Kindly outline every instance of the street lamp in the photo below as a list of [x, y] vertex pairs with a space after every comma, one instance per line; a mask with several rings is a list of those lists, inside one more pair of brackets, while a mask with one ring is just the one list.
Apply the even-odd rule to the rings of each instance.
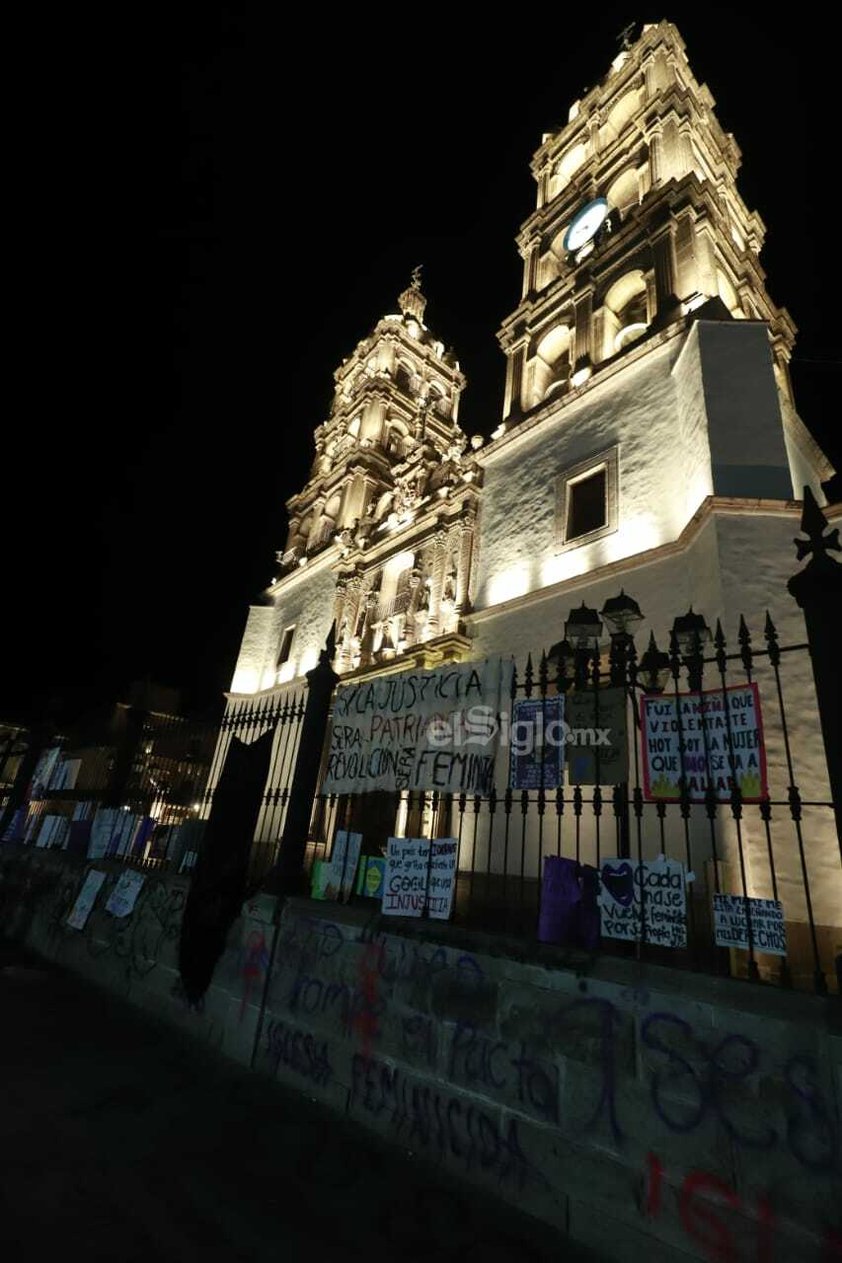
[[652, 631], [647, 649], [640, 659], [637, 674], [645, 693], [652, 695], [659, 695], [663, 693], [667, 685], [670, 674], [670, 658], [668, 653], [659, 650]]
[[637, 602], [621, 589], [620, 594], [616, 597], [606, 600], [600, 613], [608, 627], [612, 638], [616, 635], [625, 636], [632, 636], [636, 627], [643, 619], [643, 615]]
[[581, 607], [571, 611], [565, 623], [565, 639], [571, 642], [575, 649], [583, 650], [596, 648], [602, 634], [603, 624], [596, 610], [587, 607], [583, 601]]
[[674, 619], [671, 637], [671, 649], [674, 654], [680, 657], [688, 671], [688, 682], [691, 693], [701, 691], [703, 670], [703, 651], [705, 646], [711, 642], [712, 634], [703, 615], [693, 612], [692, 604], [687, 613]]

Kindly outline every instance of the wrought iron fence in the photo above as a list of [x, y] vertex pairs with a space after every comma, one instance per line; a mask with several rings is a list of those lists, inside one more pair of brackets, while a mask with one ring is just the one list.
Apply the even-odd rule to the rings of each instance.
[[[842, 949], [842, 865], [817, 716], [808, 644], [782, 644], [770, 617], [753, 634], [742, 617], [734, 644], [729, 645], [718, 621], [712, 635], [698, 614], [677, 619], [662, 652], [653, 639], [640, 657], [622, 609], [612, 627], [609, 649], [599, 647], [597, 613], [583, 608], [568, 619], [565, 641], [511, 673], [509, 729], [524, 700], [546, 721], [562, 697], [568, 714], [589, 715], [594, 730], [621, 705], [624, 750], [606, 750], [599, 742], [584, 751], [565, 740], [565, 773], [556, 776], [546, 740], [529, 764], [532, 782], [519, 788], [511, 746], [498, 748], [491, 781], [480, 794], [404, 791], [316, 797], [306, 863], [329, 858], [338, 829], [361, 831], [364, 851], [380, 855], [389, 836], [455, 838], [459, 847], [453, 919], [467, 926], [536, 937], [548, 857], [560, 857], [639, 883], [639, 923], [631, 941], [602, 936], [599, 949], [689, 968], [824, 991], [834, 983], [834, 962]], [[662, 858], [681, 865], [687, 939], [665, 947], [657, 891], [645, 885]], [[652, 716], [657, 709], [672, 726], [672, 767], [658, 784], [657, 734]], [[744, 946], [717, 946], [715, 910], [742, 928]], [[760, 918], [758, 899], [785, 924], [785, 955]], [[746, 727], [735, 706], [755, 690], [761, 706], [756, 725]], [[696, 723], [681, 719], [690, 706], [699, 712]]]
[[305, 709], [306, 687], [281, 687], [257, 698], [230, 700], [222, 721], [204, 795], [203, 816], [209, 815], [215, 791], [232, 739], [236, 737], [247, 745], [271, 728], [275, 730], [268, 777], [261, 799], [249, 864], [249, 884], [256, 887], [277, 862], [297, 756], [302, 722]]

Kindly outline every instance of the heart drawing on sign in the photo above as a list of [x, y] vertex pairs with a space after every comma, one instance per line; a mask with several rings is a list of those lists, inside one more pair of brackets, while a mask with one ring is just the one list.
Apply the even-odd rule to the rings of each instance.
[[623, 907], [631, 906], [634, 897], [633, 878], [633, 871], [630, 863], [624, 862], [616, 867], [606, 863], [602, 867], [601, 874], [603, 884], [613, 899]]

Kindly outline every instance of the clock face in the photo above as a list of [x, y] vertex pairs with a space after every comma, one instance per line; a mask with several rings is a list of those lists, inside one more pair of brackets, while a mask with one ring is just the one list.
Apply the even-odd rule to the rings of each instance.
[[609, 214], [608, 204], [605, 198], [598, 198], [585, 205], [575, 215], [568, 228], [563, 241], [563, 247], [566, 251], [574, 253], [591, 240]]

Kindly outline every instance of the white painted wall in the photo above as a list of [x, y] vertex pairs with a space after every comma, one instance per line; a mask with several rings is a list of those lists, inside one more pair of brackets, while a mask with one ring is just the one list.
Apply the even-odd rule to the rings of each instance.
[[[703, 389], [692, 362], [672, 373], [682, 345], [672, 341], [629, 365], [627, 370], [586, 391], [579, 402], [568, 401], [535, 431], [488, 458], [482, 495], [476, 608], [484, 608], [521, 593], [571, 578], [676, 538], [712, 487], [703, 416]], [[556, 480], [569, 468], [616, 445], [619, 449], [619, 509], [618, 530], [582, 547], [559, 551], [556, 545]]]
[[284, 628], [295, 625], [290, 657], [282, 673], [282, 682], [299, 677], [315, 665], [333, 621], [335, 578], [327, 565], [317, 563], [291, 576], [281, 588], [273, 606], [251, 607], [232, 685], [233, 693], [250, 693], [274, 687], [277, 681], [276, 664]]

